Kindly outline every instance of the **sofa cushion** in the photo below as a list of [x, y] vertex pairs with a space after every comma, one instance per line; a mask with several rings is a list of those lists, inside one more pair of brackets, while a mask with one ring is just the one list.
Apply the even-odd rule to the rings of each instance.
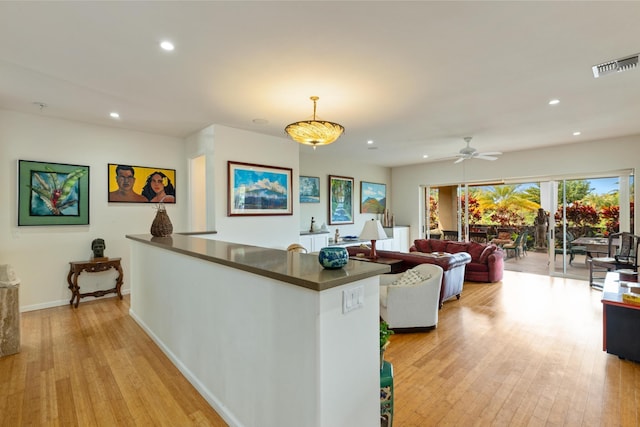
[[402, 273], [398, 279], [388, 285], [393, 286], [408, 286], [415, 285], [431, 278], [431, 275], [422, 273], [414, 269], [410, 269]]
[[380, 301], [383, 307], [384, 306], [386, 309], [387, 305], [388, 289], [388, 285], [384, 285], [379, 287]]
[[470, 242], [467, 244], [467, 248], [466, 252], [468, 252], [471, 256], [472, 262], [479, 262], [480, 257], [486, 246], [486, 245], [475, 242]]
[[496, 251], [498, 247], [497, 246], [492, 244], [485, 247], [481, 255], [480, 256], [478, 261], [483, 264], [488, 262], [488, 257]]
[[430, 243], [431, 251], [428, 252], [447, 252], [447, 246], [448, 242], [447, 241], [439, 240], [430, 240], [429, 245]]
[[467, 244], [463, 242], [448, 242], [446, 248], [446, 252], [452, 254], [462, 252], [467, 252], [466, 247], [467, 249]]
[[430, 241], [429, 239], [416, 239], [414, 242], [416, 249], [420, 252], [428, 253], [432, 252]]
[[485, 273], [489, 271], [489, 267], [487, 263], [473, 262], [472, 262], [466, 265], [466, 272], [485, 272]]

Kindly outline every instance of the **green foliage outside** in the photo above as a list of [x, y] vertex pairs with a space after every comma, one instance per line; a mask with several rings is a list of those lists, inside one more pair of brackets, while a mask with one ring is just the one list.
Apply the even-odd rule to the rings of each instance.
[[[537, 212], [541, 205], [540, 192], [540, 185], [536, 183], [532, 185], [504, 185], [477, 187], [469, 187], [469, 219], [471, 227], [475, 224], [515, 227], [533, 225]], [[562, 199], [567, 201], [566, 214], [568, 227], [580, 230], [581, 234], [606, 234], [619, 230], [619, 195], [617, 190], [604, 194], [596, 194], [588, 180], [567, 180], [564, 186], [567, 198], [563, 197], [563, 186], [559, 187], [558, 202], [558, 211], [552, 214], [551, 218], [556, 220], [556, 225], [560, 225], [563, 209]], [[431, 195], [430, 202], [431, 224], [439, 223], [437, 215], [437, 199]], [[632, 200], [631, 205], [631, 217], [633, 220], [633, 211], [634, 205]], [[462, 199], [463, 213], [466, 201]], [[632, 185], [630, 193], [634, 194]]]
[[501, 186], [481, 187], [477, 187], [469, 190], [471, 194], [478, 202], [481, 215], [481, 219], [476, 223], [505, 226], [515, 226], [532, 223], [537, 211], [540, 206], [539, 201], [539, 196], [537, 202], [531, 199], [526, 191], [522, 190], [520, 185], [499, 185]]

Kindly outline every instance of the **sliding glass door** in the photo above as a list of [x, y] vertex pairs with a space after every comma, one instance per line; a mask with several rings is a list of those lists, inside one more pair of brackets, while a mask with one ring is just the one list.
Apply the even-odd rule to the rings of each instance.
[[549, 275], [588, 279], [589, 258], [606, 255], [608, 248], [608, 235], [620, 231], [634, 232], [633, 214], [634, 208], [633, 192], [634, 178], [632, 171], [626, 170], [604, 175], [581, 178], [562, 179], [547, 182], [551, 190], [548, 195], [548, 203], [553, 213], [549, 234]]
[[527, 235], [522, 240], [524, 247], [515, 258], [513, 250], [505, 261], [505, 268], [519, 271], [577, 278], [588, 280], [588, 260], [594, 250], [591, 246], [586, 251], [580, 239], [591, 238], [604, 242], [610, 233], [620, 231], [634, 231], [633, 216], [633, 171], [625, 170], [597, 175], [584, 175], [580, 177], [548, 177], [530, 181], [464, 183], [434, 187], [423, 186], [421, 205], [423, 209], [422, 227], [425, 237], [466, 241], [470, 240], [489, 241], [501, 234], [515, 240], [519, 234]]

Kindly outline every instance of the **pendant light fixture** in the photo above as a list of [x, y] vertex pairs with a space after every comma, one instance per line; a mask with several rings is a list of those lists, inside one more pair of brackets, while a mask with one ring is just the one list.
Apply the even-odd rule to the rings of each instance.
[[295, 141], [302, 144], [312, 145], [314, 149], [319, 145], [327, 145], [332, 143], [338, 139], [344, 131], [344, 126], [330, 121], [316, 120], [316, 107], [319, 97], [315, 96], [309, 97], [313, 102], [313, 120], [300, 121], [289, 124], [285, 129], [286, 133]]

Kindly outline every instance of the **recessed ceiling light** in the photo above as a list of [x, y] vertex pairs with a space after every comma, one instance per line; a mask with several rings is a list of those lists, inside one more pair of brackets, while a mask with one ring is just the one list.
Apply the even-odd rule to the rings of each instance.
[[371, 145], [375, 142], [372, 140], [368, 140], [367, 143], [369, 145]]
[[111, 112], [110, 114], [110, 118], [111, 117], [115, 119], [120, 118], [120, 117], [119, 113], [115, 112]]
[[549, 105], [555, 105], [559, 104], [560, 101], [557, 99], [553, 99], [549, 101]]
[[174, 44], [168, 41], [162, 41], [160, 44], [160, 46], [163, 50], [168, 51], [172, 51], [175, 49]]
[[429, 157], [427, 154], [424, 154], [422, 157], [425, 159]]
[[577, 136], [581, 135], [581, 132], [579, 131], [575, 131], [574, 133], [573, 131], [573, 136]]

